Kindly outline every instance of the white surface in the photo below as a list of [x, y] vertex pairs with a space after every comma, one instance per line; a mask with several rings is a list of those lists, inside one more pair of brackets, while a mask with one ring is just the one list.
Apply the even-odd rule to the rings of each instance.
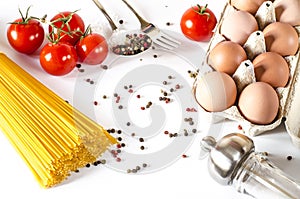
[[[219, 185], [211, 179], [207, 171], [206, 160], [199, 160], [199, 143], [202, 137], [208, 133], [202, 125], [202, 130], [196, 137], [192, 145], [186, 153], [190, 157], [179, 160], [165, 168], [148, 174], [140, 175], [128, 175], [103, 166], [82, 169], [80, 173], [76, 173], [60, 185], [47, 190], [40, 188], [30, 171], [9, 143], [4, 135], [0, 132], [0, 197], [7, 196], [11, 198], [84, 198], [92, 197], [99, 198], [164, 198], [229, 198], [248, 198], [237, 193], [229, 187]], [[80, 9], [79, 13], [87, 24], [106, 24], [104, 17], [94, 5], [92, 1], [66, 0], [62, 1], [57, 0], [47, 1], [29, 0], [25, 1], [17, 0], [11, 0], [9, 4], [5, 1], [0, 1], [0, 50], [5, 53], [21, 66], [63, 98], [73, 103], [74, 99], [74, 87], [77, 75], [76, 71], [66, 77], [52, 77], [41, 70], [38, 60], [38, 55], [28, 56], [16, 53], [8, 44], [6, 38], [7, 23], [19, 18], [18, 7], [24, 10], [32, 4], [31, 14], [42, 16], [47, 13], [49, 17], [60, 11]], [[300, 174], [298, 170], [300, 163], [300, 157], [299, 150], [292, 145], [290, 139], [283, 126], [281, 126], [273, 131], [254, 138], [257, 151], [267, 151], [270, 155], [270, 159], [289, 175], [300, 181]], [[174, 31], [180, 34], [179, 21], [184, 11], [192, 5], [199, 3], [199, 1], [193, 0], [182, 1], [178, 0], [154, 0], [150, 1], [136, 0], [130, 1], [146, 19], [164, 29]], [[124, 27], [133, 28], [139, 28], [138, 22], [120, 0], [102, 1], [108, 11], [116, 20], [125, 19]], [[200, 3], [208, 2], [210, 7], [218, 17], [226, 0], [206, 1]], [[225, 122], [221, 129], [222, 133], [227, 133], [237, 131], [237, 124], [230, 122]], [[113, 126], [110, 120], [103, 119], [102, 125]], [[194, 43], [205, 49], [208, 43]], [[285, 160], [288, 155], [295, 157], [290, 161]], [[170, 26], [166, 26], [167, 21], [174, 24]], [[118, 72], [122, 73], [122, 67], [118, 67]], [[209, 124], [200, 118], [202, 124]]]

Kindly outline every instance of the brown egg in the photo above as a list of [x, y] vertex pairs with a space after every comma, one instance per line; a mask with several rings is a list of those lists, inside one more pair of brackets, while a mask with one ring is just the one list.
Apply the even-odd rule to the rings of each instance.
[[289, 24], [280, 22], [275, 22], [270, 24], [263, 30], [263, 31], [265, 39], [267, 51], [275, 52], [283, 56], [295, 55], [298, 49], [299, 44], [297, 31], [296, 31], [294, 27]]
[[268, 0], [231, 0], [231, 5], [235, 7], [235, 8], [239, 10], [246, 11], [254, 15], [262, 4], [266, 1]]
[[297, 26], [300, 25], [300, 1], [298, 0], [276, 0], [274, 3], [275, 6], [276, 16], [277, 21], [281, 22], [288, 23], [293, 26]]
[[289, 68], [288, 64], [284, 58], [278, 54], [273, 52], [267, 52], [259, 55], [253, 60], [253, 63], [255, 71], [256, 80], [265, 82], [269, 84], [275, 88], [280, 87], [285, 87], [288, 81], [289, 77]]
[[251, 33], [258, 30], [258, 25], [256, 20], [253, 15], [245, 11], [233, 11], [226, 16], [221, 26], [220, 32], [225, 38], [229, 40], [237, 43], [243, 46], [247, 40]]
[[279, 109], [279, 99], [277, 94], [273, 87], [268, 84], [264, 82], [256, 82], [247, 86], [241, 93], [238, 102], [238, 107], [241, 113], [246, 119], [252, 123], [262, 125], [270, 124], [276, 117]]
[[236, 85], [234, 81], [228, 74], [220, 72], [215, 71], [206, 74], [198, 79], [195, 90], [195, 97], [200, 106], [207, 111], [212, 112], [216, 112], [223, 111], [232, 106], [235, 102], [237, 94], [237, 90]]
[[213, 68], [218, 71], [228, 73], [226, 74], [233, 75], [236, 70], [241, 63], [243, 61], [247, 59], [247, 56], [245, 51], [239, 44], [229, 41], [224, 41], [219, 43], [213, 48], [209, 54], [208, 60], [208, 64]]

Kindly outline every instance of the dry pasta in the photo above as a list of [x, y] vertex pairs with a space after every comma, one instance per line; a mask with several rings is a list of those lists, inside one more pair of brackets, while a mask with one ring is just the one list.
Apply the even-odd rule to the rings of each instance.
[[61, 182], [69, 176], [71, 171], [74, 171], [88, 163], [95, 161], [109, 146], [116, 143], [116, 140], [108, 134], [104, 128], [84, 115], [37, 80], [11, 60], [4, 54], [0, 52], [0, 128], [20, 155], [24, 160], [42, 187], [48, 188]]

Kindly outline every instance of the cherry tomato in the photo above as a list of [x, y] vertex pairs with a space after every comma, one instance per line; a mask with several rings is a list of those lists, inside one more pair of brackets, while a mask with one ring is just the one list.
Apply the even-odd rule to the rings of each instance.
[[16, 20], [8, 27], [7, 32], [7, 38], [10, 45], [17, 51], [21, 53], [30, 54], [34, 53], [41, 45], [43, 43], [45, 35], [44, 30], [40, 22], [34, 19], [26, 20], [22, 18]]
[[107, 56], [108, 52], [108, 45], [106, 39], [101, 35], [97, 33], [90, 33], [84, 37], [79, 40], [76, 45], [76, 50], [80, 61], [85, 63], [87, 64], [94, 65], [102, 63]]
[[[58, 14], [57, 14], [51, 19], [52, 25], [50, 25], [49, 26], [49, 33], [54, 35], [55, 39], [60, 38], [59, 41], [61, 42], [68, 43], [72, 45], [75, 45], [76, 43], [80, 38], [83, 34], [85, 30], [85, 25], [83, 19], [77, 14], [73, 12], [65, 11]], [[57, 27], [53, 29], [52, 24], [55, 27]], [[61, 31], [57, 30], [59, 29], [63, 30]], [[68, 33], [70, 34], [65, 34]]]
[[181, 29], [184, 35], [188, 38], [192, 40], [199, 41], [207, 41], [211, 38], [213, 34], [213, 30], [216, 26], [217, 20], [213, 12], [206, 6], [201, 6], [197, 5], [192, 7], [185, 11], [181, 19], [180, 23]]
[[78, 58], [74, 47], [68, 44], [64, 43], [47, 43], [42, 49], [40, 55], [40, 63], [43, 69], [48, 73], [52, 75], [59, 76], [65, 75], [71, 72], [76, 66]]

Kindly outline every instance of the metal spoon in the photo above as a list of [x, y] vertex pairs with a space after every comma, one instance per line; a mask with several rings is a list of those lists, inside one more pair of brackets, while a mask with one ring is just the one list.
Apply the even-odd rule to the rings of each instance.
[[152, 41], [150, 37], [140, 31], [135, 30], [133, 31], [124, 31], [118, 30], [118, 28], [115, 24], [102, 5], [98, 0], [92, 0], [104, 15], [108, 21], [111, 27], [113, 32], [109, 39], [108, 38], [108, 43], [112, 52], [118, 55], [123, 55], [127, 56], [134, 55], [141, 53], [150, 48]]

